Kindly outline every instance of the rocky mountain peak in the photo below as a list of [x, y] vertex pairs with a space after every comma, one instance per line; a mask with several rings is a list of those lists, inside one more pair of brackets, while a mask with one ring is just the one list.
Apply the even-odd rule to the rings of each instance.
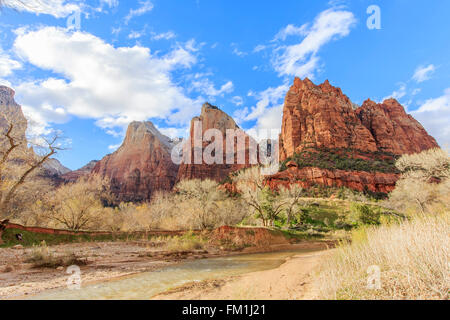
[[96, 164], [91, 174], [99, 174], [100, 176], [108, 178], [111, 182], [111, 188], [118, 202], [123, 201], [145, 201], [150, 199], [155, 190], [171, 190], [174, 184], [178, 170], [178, 166], [171, 161], [171, 150], [173, 146], [172, 140], [163, 134], [149, 121], [133, 121], [128, 127], [125, 139], [120, 148], [113, 153], [105, 157]]
[[14, 100], [15, 92], [14, 90], [6, 86], [0, 85], [0, 105], [4, 105], [2, 106], [9, 105], [17, 105]]
[[162, 134], [154, 125], [151, 121], [134, 121], [129, 124], [124, 142], [124, 144], [130, 144], [141, 143], [145, 141], [148, 143], [153, 143], [148, 140], [156, 141], [151, 137], [157, 138], [155, 139], [170, 151], [173, 147], [174, 143], [170, 138]]

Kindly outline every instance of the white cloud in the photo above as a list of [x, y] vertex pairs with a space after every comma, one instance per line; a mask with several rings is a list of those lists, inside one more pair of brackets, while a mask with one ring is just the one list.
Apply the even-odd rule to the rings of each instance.
[[121, 146], [120, 142], [119, 144], [111, 145], [108, 146], [108, 149], [111, 151], [115, 151]]
[[37, 14], [44, 14], [51, 15], [57, 18], [61, 18], [66, 17], [72, 13], [80, 10], [80, 5], [74, 1], [60, 0], [23, 0], [19, 1], [15, 0], [3, 0], [3, 4], [7, 7], [23, 12], [24, 11]]
[[127, 15], [124, 20], [125, 20], [125, 24], [128, 24], [130, 20], [134, 18], [135, 17], [143, 15], [151, 11], [154, 7], [153, 3], [152, 2], [147, 0], [148, 1], [140, 1], [140, 7], [136, 9], [130, 9], [129, 13]]
[[257, 45], [253, 50], [254, 53], [257, 53], [262, 51], [266, 49], [268, 47], [265, 45], [259, 44], [261, 45]]
[[[356, 20], [352, 12], [332, 8], [324, 11], [319, 14], [310, 28], [305, 28], [300, 32], [305, 35], [304, 39], [298, 44], [278, 47], [275, 51], [276, 55], [273, 61], [274, 68], [278, 72], [280, 76], [297, 76], [302, 77], [307, 76], [313, 79], [313, 72], [317, 67], [319, 60], [317, 54], [320, 48], [327, 43], [333, 40], [347, 36]], [[292, 32], [300, 33], [299, 28], [290, 27], [287, 31]]]
[[49, 122], [59, 122], [66, 121], [70, 115], [86, 118], [97, 119], [97, 124], [106, 129], [126, 126], [133, 120], [145, 120], [149, 118], [163, 118], [169, 123], [186, 124], [197, 111], [197, 103], [185, 95], [182, 89], [171, 81], [172, 72], [181, 68], [190, 68], [196, 61], [196, 57], [184, 46], [180, 45], [165, 55], [152, 54], [148, 48], [137, 46], [116, 48], [90, 33], [70, 32], [64, 29], [52, 27], [45, 27], [35, 31], [21, 31], [16, 38], [14, 45], [15, 52], [26, 61], [42, 69], [50, 71], [61, 77], [22, 82], [15, 86], [19, 101], [29, 115], [42, 120], [41, 125], [45, 127]]
[[407, 88], [406, 84], [402, 83], [399, 86], [398, 90], [395, 91], [391, 94], [383, 98], [382, 101], [387, 100], [385, 99], [393, 98], [397, 100], [401, 99], [402, 98], [406, 95]]
[[231, 100], [231, 102], [237, 106], [239, 106], [243, 105], [244, 101], [242, 97], [240, 96], [234, 96]]
[[432, 74], [433, 74], [436, 69], [434, 65], [432, 64], [431, 64], [427, 66], [420, 66], [416, 69], [412, 79], [419, 83], [423, 82], [430, 79]]
[[233, 48], [232, 53], [237, 56], [242, 57], [246, 56], [247, 55], [249, 54], [246, 52], [242, 52], [244, 51], [239, 50], [238, 45], [235, 43], [231, 43], [231, 47]]
[[296, 35], [297, 36], [305, 36], [308, 34], [307, 29], [308, 25], [306, 24], [305, 24], [300, 27], [296, 27], [295, 25], [289, 24], [284, 28], [279, 31], [275, 36], [274, 41], [281, 40], [285, 41], [287, 37]]
[[422, 90], [421, 88], [417, 88], [413, 90], [411, 94], [414, 96], [420, 93]]
[[[190, 91], [195, 91], [206, 95], [209, 99], [219, 96], [224, 96], [225, 93], [230, 93], [234, 90], [234, 86], [232, 81], [228, 81], [224, 84], [218, 89], [216, 89], [213, 83], [208, 78], [204, 78], [203, 75], [197, 74], [194, 78], [191, 83]], [[214, 101], [214, 99], [211, 100]]]
[[289, 88], [289, 84], [285, 83], [277, 87], [271, 87], [263, 91], [257, 93], [250, 91], [248, 95], [257, 99], [256, 106], [252, 107], [249, 113], [248, 107], [236, 111], [233, 115], [239, 125], [247, 121], [256, 120], [255, 125], [247, 130], [246, 131], [247, 133], [256, 139], [259, 132], [271, 132], [269, 130], [277, 130], [281, 129], [283, 102], [286, 93]]
[[101, 6], [106, 5], [108, 5], [108, 7], [113, 8], [118, 6], [119, 4], [119, 0], [100, 0], [100, 4]]
[[11, 58], [7, 53], [3, 52], [1, 48], [0, 49], [0, 78], [8, 76], [12, 74], [14, 70], [22, 68], [22, 67], [21, 63], [12, 59]]
[[[289, 84], [285, 83], [277, 87], [270, 87], [262, 92], [256, 93], [250, 92], [248, 96], [254, 96], [258, 101], [255, 106], [251, 108], [251, 110], [249, 114], [244, 117], [246, 121], [258, 119], [262, 116], [267, 113], [267, 108], [278, 104], [281, 102], [289, 88]], [[281, 113], [280, 118], [281, 120]]]
[[152, 35], [151, 40], [169, 40], [176, 37], [175, 33], [171, 31], [169, 31], [164, 33], [160, 33], [158, 34], [153, 32]]
[[447, 88], [442, 96], [433, 99], [429, 99], [416, 110], [410, 113], [425, 127], [429, 134], [435, 137], [440, 146], [446, 148], [450, 148], [450, 88]]
[[129, 35], [128, 36], [129, 39], [136, 39], [141, 38], [144, 34], [144, 32], [142, 31], [131, 31]]
[[179, 128], [173, 127], [167, 127], [163, 128], [157, 127], [158, 130], [163, 134], [169, 137], [176, 138], [188, 137], [190, 132], [190, 126], [186, 126], [184, 127]]

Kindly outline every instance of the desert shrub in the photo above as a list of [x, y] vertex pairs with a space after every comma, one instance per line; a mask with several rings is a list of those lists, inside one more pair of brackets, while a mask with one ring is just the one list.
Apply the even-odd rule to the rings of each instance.
[[402, 171], [402, 175], [396, 185], [395, 189], [390, 195], [386, 205], [398, 210], [405, 212], [410, 211], [413, 213], [418, 212], [424, 213], [430, 211], [430, 208], [436, 209], [439, 205], [444, 211], [450, 209], [450, 158], [447, 152], [440, 149], [431, 149], [418, 154], [408, 155], [402, 156], [396, 163], [398, 169]]
[[358, 216], [358, 220], [361, 224], [368, 225], [379, 225], [380, 223], [380, 217], [381, 215], [379, 211], [374, 209], [367, 205], [357, 204], [355, 207]]
[[[398, 224], [385, 225], [360, 229], [354, 233], [352, 244], [345, 245], [338, 248], [331, 257], [323, 260], [318, 279], [318, 284], [321, 298], [330, 299], [448, 299], [450, 290], [448, 257], [450, 253], [450, 236], [448, 232], [450, 225], [450, 218], [448, 214], [440, 215], [422, 215], [410, 221], [405, 220]], [[381, 289], [369, 289], [368, 284], [368, 271], [370, 266], [376, 266], [380, 268]]]

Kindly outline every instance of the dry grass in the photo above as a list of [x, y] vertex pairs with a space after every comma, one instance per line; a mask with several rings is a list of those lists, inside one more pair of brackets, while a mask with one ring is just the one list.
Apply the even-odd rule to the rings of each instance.
[[194, 235], [188, 233], [187, 235], [181, 236], [172, 237], [168, 239], [165, 245], [167, 250], [171, 252], [177, 252], [197, 250], [203, 249], [205, 240], [204, 242], [203, 239], [202, 239]]
[[[325, 299], [448, 299], [450, 286], [449, 280], [450, 228], [450, 215], [446, 213], [438, 215], [422, 215], [412, 220], [389, 226], [373, 227], [360, 231], [355, 235], [353, 243], [349, 245], [344, 245], [337, 249], [336, 254], [331, 258], [323, 262], [318, 278], [318, 281], [321, 297]], [[367, 271], [369, 267], [374, 265], [379, 267], [381, 271], [381, 289], [367, 289], [368, 276]]]
[[34, 246], [31, 252], [28, 256], [25, 261], [28, 263], [32, 263], [34, 268], [56, 268], [61, 266], [64, 267], [75, 265], [81, 266], [87, 264], [86, 260], [81, 259], [73, 253], [66, 253], [63, 255], [56, 256], [44, 242], [39, 246]]

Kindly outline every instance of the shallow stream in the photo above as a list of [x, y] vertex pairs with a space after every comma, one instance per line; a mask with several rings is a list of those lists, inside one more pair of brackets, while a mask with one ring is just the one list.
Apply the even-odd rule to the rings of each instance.
[[94, 300], [113, 299], [149, 299], [155, 295], [177, 287], [189, 282], [223, 278], [253, 272], [267, 270], [276, 268], [285, 262], [288, 257], [295, 255], [312, 252], [318, 250], [311, 250], [299, 249], [294, 251], [272, 252], [268, 253], [248, 254], [188, 261], [182, 262], [176, 265], [157, 270], [124, 277], [106, 282], [87, 285], [82, 286], [81, 290], [58, 289], [44, 292], [34, 296], [29, 299], [73, 300], [94, 299]]

